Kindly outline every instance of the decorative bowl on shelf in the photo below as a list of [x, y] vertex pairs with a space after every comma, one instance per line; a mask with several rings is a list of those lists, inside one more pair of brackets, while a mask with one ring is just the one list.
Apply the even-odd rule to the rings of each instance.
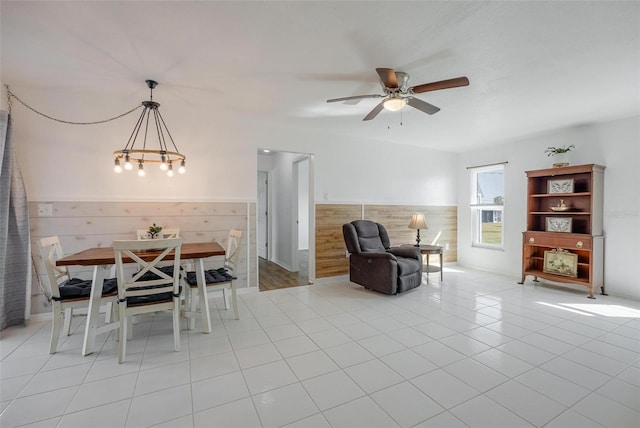
[[570, 210], [570, 207], [566, 205], [563, 199], [560, 199], [559, 203], [555, 206], [550, 207], [551, 210], [555, 212], [562, 212]]

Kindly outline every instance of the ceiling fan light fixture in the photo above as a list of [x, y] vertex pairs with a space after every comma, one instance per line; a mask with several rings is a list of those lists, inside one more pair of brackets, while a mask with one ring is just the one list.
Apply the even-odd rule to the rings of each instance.
[[401, 110], [407, 105], [418, 110], [430, 115], [437, 113], [441, 109], [412, 95], [421, 93], [465, 86], [469, 86], [469, 79], [466, 77], [461, 77], [434, 82], [419, 85], [409, 86], [409, 74], [404, 72], [394, 70], [390, 68], [375, 68], [383, 88], [384, 95], [376, 94], [351, 96], [338, 98], [328, 99], [328, 103], [371, 98], [385, 98], [380, 102], [361, 120], [368, 121], [373, 119], [383, 110], [396, 111]]
[[390, 111], [397, 111], [402, 109], [407, 104], [407, 100], [404, 98], [399, 97], [395, 96], [391, 96], [383, 101], [383, 104], [384, 108]]

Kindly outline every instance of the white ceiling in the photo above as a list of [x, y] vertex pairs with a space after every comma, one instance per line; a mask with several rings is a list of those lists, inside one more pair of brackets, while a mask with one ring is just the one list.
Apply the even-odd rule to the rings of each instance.
[[[41, 2], [1, 0], [1, 80], [17, 93], [28, 93], [35, 108], [40, 100], [34, 94], [78, 94], [110, 100], [108, 109], [115, 114], [123, 112], [149, 96], [143, 80], [151, 78], [160, 82], [153, 99], [176, 108], [211, 108], [211, 120], [226, 120], [231, 116], [299, 128], [459, 152], [555, 128], [576, 126], [640, 114], [640, 1], [505, 2], [405, 1], [313, 2], [247, 2], [163, 2]], [[384, 111], [370, 123], [361, 120], [380, 100], [368, 99], [355, 104], [325, 103], [326, 99], [361, 94], [381, 93], [375, 67], [388, 67], [411, 74], [410, 86], [466, 75], [471, 86], [421, 94], [420, 98], [442, 109], [432, 117], [407, 106], [402, 114]], [[59, 118], [65, 111], [46, 112]]]

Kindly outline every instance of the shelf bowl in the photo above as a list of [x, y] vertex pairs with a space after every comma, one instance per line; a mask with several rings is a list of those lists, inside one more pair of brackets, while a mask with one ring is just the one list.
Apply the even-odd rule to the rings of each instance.
[[568, 211], [572, 208], [568, 207], [561, 207], [553, 206], [555, 207], [550, 207], [551, 210], [557, 212], [563, 212]]

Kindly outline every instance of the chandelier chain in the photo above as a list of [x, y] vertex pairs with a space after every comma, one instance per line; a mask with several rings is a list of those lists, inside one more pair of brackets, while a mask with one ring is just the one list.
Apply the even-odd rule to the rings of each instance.
[[11, 115], [12, 105], [12, 101], [11, 96], [8, 85], [4, 84], [5, 87], [7, 99], [7, 106], [9, 115]]
[[65, 121], [67, 120], [58, 119], [41, 112], [27, 104], [16, 95], [10, 91], [8, 85], [5, 86], [7, 93], [9, 113], [11, 112], [11, 99], [14, 98], [19, 102], [25, 107], [35, 113], [41, 116], [54, 121], [67, 124], [76, 125], [91, 125], [100, 124], [116, 120], [125, 116], [129, 114], [142, 107], [142, 105], [139, 105], [128, 111], [117, 116], [102, 120], [97, 121], [85, 122]]

